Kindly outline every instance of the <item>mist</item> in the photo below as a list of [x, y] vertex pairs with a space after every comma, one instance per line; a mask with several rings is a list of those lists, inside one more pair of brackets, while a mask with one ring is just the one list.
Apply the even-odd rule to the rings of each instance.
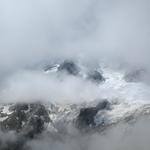
[[[150, 82], [150, 28], [150, 1], [148, 0], [64, 0], [28, 0], [24, 1], [16, 0], [0, 0], [0, 103], [24, 103], [41, 101], [42, 103], [46, 102], [64, 104], [79, 104], [83, 102], [91, 102], [97, 99], [101, 100], [106, 98], [111, 102], [114, 100], [121, 102], [128, 100], [128, 102], [135, 102], [143, 101], [149, 104], [150, 90], [149, 84]], [[96, 150], [100, 149], [105, 150], [116, 150], [120, 149], [125, 150], [148, 150], [150, 146], [148, 141], [149, 137], [149, 119], [142, 119], [135, 123], [127, 123], [121, 122], [100, 133], [83, 134], [74, 127], [66, 127], [69, 131], [69, 135], [59, 134], [59, 132], [53, 135], [45, 133], [45, 131], [34, 139], [25, 141], [25, 148], [33, 150], [60, 150]], [[121, 74], [106, 69], [107, 73], [103, 73], [106, 78], [106, 82], [100, 84], [96, 84], [80, 76], [74, 76], [63, 73], [62, 74], [56, 73], [46, 74], [43, 67], [53, 64], [62, 62], [65, 60], [71, 60], [87, 67], [100, 68], [103, 63], [109, 64], [111, 68], [124, 72], [129, 70], [140, 69], [146, 70], [144, 77], [144, 82], [133, 83], [125, 82]], [[8, 133], [4, 133], [0, 131], [0, 143], [3, 147], [7, 146], [7, 142], [13, 142], [18, 140], [18, 134], [12, 132]], [[123, 107], [119, 110], [127, 109]]]
[[148, 0], [131, 0], [124, 1], [116, 0], [112, 2], [111, 0], [84, 0], [80, 1], [60, 0], [54, 0], [34, 1], [36, 0], [22, 2], [17, 0], [13, 1], [7, 0], [8, 1], [1, 0], [0, 3], [0, 66], [1, 74], [0, 72], [1, 84], [5, 82], [4, 78], [8, 79], [12, 75], [22, 70], [39, 65], [58, 60], [68, 59], [79, 60], [88, 64], [102, 61], [104, 60], [114, 65], [120, 65], [122, 64], [127, 65], [127, 68], [145, 68], [149, 71], [149, 50], [150, 46], [149, 42], [150, 24], [150, 15], [149, 11], [150, 3]]
[[76, 77], [67, 75], [65, 75], [60, 78], [57, 77], [57, 74], [45, 74], [42, 72], [38, 71], [24, 70], [26, 71], [21, 71], [17, 73], [12, 75], [6, 80], [1, 89], [1, 97], [0, 95], [1, 102], [5, 103], [20, 102], [33, 102], [37, 101], [50, 102], [54, 102], [63, 104], [72, 103], [80, 103], [86, 101], [92, 101], [92, 100], [100, 97], [100, 93], [97, 85], [89, 81], [81, 79], [80, 77]]
[[1, 0], [0, 5], [0, 20], [1, 24], [0, 27], [0, 62], [2, 71], [5, 70], [9, 71], [18, 68], [40, 63], [47, 60], [62, 58], [79, 58], [85, 60], [91, 61], [96, 59], [98, 61], [102, 59], [108, 59], [110, 62], [117, 63], [122, 61], [134, 66], [139, 65], [148, 67], [149, 59], [149, 33], [150, 31], [149, 26], [150, 22], [149, 7], [149, 0], [133, 0], [121, 1], [117, 0], [113, 1], [109, 0], [103, 1], [93, 0], [72, 1], [66, 0], [34, 1], [36, 0], [21, 2], [17, 0], [13, 1], [7, 0], [8, 1]]
[[50, 149], [55, 150], [83, 150], [99, 150], [97, 149], [108, 150], [108, 149], [115, 150], [119, 149], [126, 150], [139, 150], [143, 149], [148, 150], [150, 145], [148, 141], [149, 137], [149, 124], [150, 124], [149, 120], [143, 119], [139, 119], [136, 123], [126, 124], [120, 124], [116, 126], [110, 128], [106, 130], [100, 134], [96, 133], [88, 134], [84, 135], [79, 133], [77, 130], [73, 130], [71, 135], [68, 136], [62, 135], [63, 136], [56, 139], [51, 137], [50, 137], [45, 134], [38, 139], [36, 140], [30, 141], [26, 144], [27, 148], [34, 150], [41, 150], [39, 149], [48, 150]]

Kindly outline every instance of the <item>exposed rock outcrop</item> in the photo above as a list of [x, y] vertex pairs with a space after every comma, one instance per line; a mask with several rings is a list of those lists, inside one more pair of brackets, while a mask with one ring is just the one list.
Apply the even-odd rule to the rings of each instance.
[[66, 60], [61, 64], [60, 65], [58, 68], [58, 71], [63, 71], [71, 75], [77, 75], [79, 73], [79, 69], [78, 66], [72, 61]]
[[96, 71], [92, 71], [88, 73], [87, 79], [88, 79], [96, 83], [101, 83], [99, 82], [105, 81], [105, 79], [101, 73], [99, 71], [95, 70]]
[[6, 119], [0, 123], [1, 129], [4, 131], [9, 131], [11, 130], [23, 135], [27, 136], [32, 138], [33, 136], [42, 132], [43, 129], [44, 131], [44, 123], [46, 123], [50, 122], [50, 120], [48, 112], [45, 107], [45, 106], [39, 103], [34, 103], [30, 104], [17, 104], [10, 107], [9, 109], [11, 113], [9, 114], [8, 115]]
[[82, 128], [93, 127], [96, 125], [95, 121], [95, 117], [98, 112], [105, 109], [110, 109], [110, 105], [109, 101], [105, 100], [101, 100], [103, 101], [100, 101], [96, 107], [92, 107], [84, 108], [81, 109], [79, 114], [77, 118], [77, 124], [78, 128]]

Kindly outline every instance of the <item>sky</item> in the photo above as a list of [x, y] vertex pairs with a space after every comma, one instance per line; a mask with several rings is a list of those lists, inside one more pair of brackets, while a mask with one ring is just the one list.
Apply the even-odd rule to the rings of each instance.
[[65, 57], [66, 58], [79, 58], [87, 60], [99, 60], [103, 57], [112, 61], [123, 61], [128, 63], [131, 65], [139, 65], [141, 64], [148, 67], [149, 62], [150, 34], [150, 15], [149, 11], [150, 4], [149, 0], [106, 0], [60, 0], [28, 0], [24, 1], [14, 0], [15, 1], [7, 0], [0, 0], [0, 68], [4, 70], [10, 70], [16, 68], [24, 67], [28, 65], [35, 64], [48, 60]]
[[[37, 71], [30, 69], [50, 61], [66, 59], [73, 59], [91, 63], [98, 62], [105, 60], [114, 65], [126, 64], [130, 68], [147, 68], [150, 72], [150, 67], [149, 63], [150, 57], [150, 41], [150, 0], [144, 0], [93, 0], [30, 0], [23, 1], [17, 0], [1, 0], [0, 3], [0, 84], [1, 82], [0, 92], [5, 93], [6, 97], [4, 97], [0, 93], [1, 99], [7, 99], [7, 95], [11, 99], [37, 99], [41, 99], [49, 97], [49, 91], [53, 91], [54, 95], [62, 94], [61, 98], [65, 95], [69, 100], [73, 93], [75, 100], [79, 89], [83, 89], [85, 87], [80, 97], [87, 95], [91, 98], [92, 93], [97, 95], [96, 87], [88, 83], [84, 83], [78, 79], [65, 78], [63, 83], [58, 82], [55, 77], [49, 80], [46, 76]], [[87, 91], [92, 87], [93, 90], [90, 95]], [[59, 91], [56, 83], [60, 86]], [[69, 87], [74, 88], [71, 92]], [[64, 89], [64, 82], [66, 87]]]
[[[98, 62], [104, 59], [111, 64], [127, 64], [128, 68], [133, 67], [145, 68], [150, 71], [150, 0], [12, 0], [0, 0], [0, 101], [10, 102], [22, 101], [24, 102], [42, 99], [46, 100], [50, 98], [59, 100], [57, 102], [66, 102], [66, 98], [70, 102], [85, 100], [92, 100], [101, 94], [98, 90], [96, 85], [82, 80], [75, 77], [65, 77], [61, 83], [54, 75], [50, 78], [46, 75], [36, 70], [32, 70], [33, 66], [40, 65], [50, 61], [62, 59], [79, 59], [79, 60], [92, 63], [96, 61]], [[124, 125], [112, 130], [104, 136], [95, 134], [89, 137], [83, 138], [79, 134], [75, 140], [66, 138], [64, 143], [55, 141], [55, 143], [50, 138], [45, 137], [40, 141], [29, 141], [29, 143], [35, 150], [42, 149], [46, 150], [49, 149], [49, 143], [53, 145], [52, 149], [57, 150], [61, 149], [68, 150], [72, 149], [79, 150], [86, 146], [90, 150], [97, 150], [100, 146], [103, 150], [108, 149], [112, 149], [116, 150], [116, 145], [118, 149], [142, 149], [142, 148], [149, 149], [149, 142], [146, 140], [149, 139], [149, 122], [144, 122], [142, 121], [135, 125], [135, 128], [131, 130], [129, 128], [130, 135], [124, 136], [122, 129], [128, 129]], [[8, 139], [14, 139], [13, 134], [4, 135], [1, 131], [0, 134], [4, 141]]]

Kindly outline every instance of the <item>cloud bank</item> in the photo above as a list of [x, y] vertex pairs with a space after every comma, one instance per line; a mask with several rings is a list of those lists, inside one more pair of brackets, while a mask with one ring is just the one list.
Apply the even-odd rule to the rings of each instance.
[[[22, 97], [27, 98], [40, 99], [49, 97], [48, 92], [54, 93], [58, 92], [63, 98], [63, 93], [69, 100], [72, 94], [78, 96], [77, 92], [84, 87], [83, 93], [78, 95], [83, 96], [81, 95], [90, 95], [87, 91], [91, 91], [91, 93], [98, 93], [94, 85], [90, 85], [79, 79], [74, 79], [71, 81], [70, 77], [61, 83], [56, 81], [55, 77], [49, 80], [45, 75], [37, 74], [33, 71], [29, 72], [28, 70], [36, 66], [54, 61], [66, 59], [80, 59], [80, 61], [84, 61], [89, 63], [98, 62], [102, 60], [109, 61], [110, 64], [126, 64], [131, 67], [138, 66], [149, 70], [149, 60], [150, 54], [149, 50], [150, 46], [149, 42], [150, 38], [150, 17], [149, 8], [150, 4], [149, 0], [117, 0], [113, 1], [109, 0], [75, 0], [77, 1], [69, 0], [29, 0], [24, 1], [14, 0], [13, 2], [10, 0], [1, 0], [0, 3], [0, 80], [1, 85], [4, 86], [8, 85], [5, 90], [1, 90], [2, 95], [6, 95], [4, 99], [21, 99]], [[26, 96], [22, 96], [23, 91], [27, 91]], [[70, 85], [73, 89], [74, 93], [69, 90]], [[34, 98], [31, 93], [38, 96]], [[20, 71], [22, 70], [27, 70], [26, 73]], [[68, 88], [64, 88], [65, 85]], [[57, 83], [59, 87], [56, 86]], [[6, 92], [7, 94], [2, 94]]]
[[103, 58], [111, 59], [111, 61], [124, 61], [132, 65], [146, 65], [148, 68], [149, 58], [149, 50], [150, 46], [149, 42], [150, 36], [150, 16], [149, 10], [150, 2], [147, 0], [131, 0], [124, 1], [117, 0], [113, 1], [109, 0], [75, 0], [77, 1], [69, 0], [49, 0], [39, 1], [41, 0], [24, 1], [14, 0], [16, 1], [6, 0], [8, 1], [1, 0], [0, 5], [0, 58], [0, 65], [3, 70], [11, 70], [12, 68], [24, 67], [28, 65], [40, 63], [42, 61], [65, 57], [78, 57], [86, 59], [95, 59], [99, 60]]

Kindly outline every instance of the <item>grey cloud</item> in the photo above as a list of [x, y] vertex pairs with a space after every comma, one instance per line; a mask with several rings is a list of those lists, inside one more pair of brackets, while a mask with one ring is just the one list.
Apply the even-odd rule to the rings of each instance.
[[140, 64], [148, 66], [149, 60], [149, 26], [150, 22], [149, 9], [149, 0], [139, 0], [121, 1], [117, 0], [113, 1], [109, 0], [103, 1], [92, 0], [74, 1], [65, 0], [61, 1], [60, 0], [52, 1], [54, 0], [34, 1], [36, 0], [28, 1], [20, 1], [16, 0], [12, 2], [11, 0], [6, 1], [2, 0], [0, 3], [0, 23], [1, 21], [0, 30], [1, 34], [0, 37], [0, 48], [1, 68], [9, 68], [28, 65], [38, 63], [47, 59], [66, 57], [81, 57], [87, 59], [90, 55], [90, 58], [97, 59], [104, 57], [112, 60], [117, 59], [117, 61], [123, 60], [130, 63], [132, 65]]

